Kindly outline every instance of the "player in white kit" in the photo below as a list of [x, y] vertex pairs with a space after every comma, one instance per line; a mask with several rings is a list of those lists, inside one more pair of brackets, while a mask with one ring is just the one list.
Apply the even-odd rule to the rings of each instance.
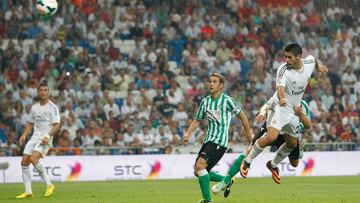
[[299, 125], [299, 118], [295, 115], [294, 107], [299, 106], [306, 87], [315, 68], [318, 73], [327, 73], [328, 71], [327, 67], [319, 64], [318, 60], [313, 56], [309, 55], [304, 59], [301, 58], [302, 52], [301, 46], [295, 43], [287, 45], [284, 50], [284, 55], [287, 61], [280, 66], [277, 71], [276, 82], [276, 91], [270, 100], [270, 111], [267, 118], [268, 127], [267, 128], [267, 134], [256, 141], [250, 152], [242, 162], [240, 168], [240, 172], [243, 177], [246, 178], [252, 162], [261, 152], [275, 140], [276, 140], [280, 131], [285, 132], [285, 142], [278, 150], [276, 155], [272, 161], [267, 162], [266, 166], [272, 173], [272, 177], [276, 183], [280, 183], [279, 171], [277, 165], [289, 155], [292, 150], [296, 147], [298, 135], [296, 129]]
[[58, 108], [53, 102], [49, 100], [49, 89], [46, 83], [41, 83], [38, 88], [38, 92], [39, 102], [34, 104], [31, 108], [30, 116], [23, 133], [19, 140], [21, 146], [26, 140], [29, 134], [33, 128], [33, 133], [30, 139], [27, 143], [24, 150], [22, 160], [21, 159], [22, 173], [23, 180], [25, 187], [25, 192], [15, 197], [19, 199], [33, 197], [32, 191], [31, 184], [31, 176], [29, 168], [30, 163], [32, 163], [47, 186], [44, 196], [47, 197], [51, 196], [53, 194], [55, 187], [51, 182], [43, 166], [40, 164], [39, 159], [45, 157], [48, 151], [52, 145], [53, 140], [53, 136], [57, 133], [60, 127], [60, 116]]

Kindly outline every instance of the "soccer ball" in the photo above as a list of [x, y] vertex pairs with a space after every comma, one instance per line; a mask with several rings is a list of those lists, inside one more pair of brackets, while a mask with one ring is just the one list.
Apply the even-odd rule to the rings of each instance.
[[50, 16], [56, 13], [56, 12], [58, 8], [58, 4], [56, 0], [37, 0], [36, 7], [37, 10], [41, 15]]

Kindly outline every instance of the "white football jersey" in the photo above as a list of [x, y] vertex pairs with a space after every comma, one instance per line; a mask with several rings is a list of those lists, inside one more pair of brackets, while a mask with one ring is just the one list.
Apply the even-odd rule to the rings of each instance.
[[[33, 134], [31, 138], [31, 139], [42, 140], [45, 134], [49, 133], [54, 123], [60, 123], [60, 114], [58, 108], [53, 102], [49, 100], [49, 102], [43, 106], [41, 106], [39, 102], [33, 105], [32, 105], [30, 113], [29, 120], [28, 121], [34, 125]], [[52, 136], [49, 142], [50, 146], [52, 143]]]
[[[298, 70], [288, 68], [287, 63], [280, 65], [277, 71], [276, 82], [276, 87], [282, 86], [285, 87], [285, 98], [287, 102], [286, 108], [292, 112], [294, 112], [293, 109], [294, 106], [300, 106], [300, 102], [307, 86], [309, 80], [315, 68], [315, 60], [314, 56], [310, 55], [303, 59], [302, 60], [304, 66]], [[271, 99], [277, 103], [279, 102], [277, 90]]]

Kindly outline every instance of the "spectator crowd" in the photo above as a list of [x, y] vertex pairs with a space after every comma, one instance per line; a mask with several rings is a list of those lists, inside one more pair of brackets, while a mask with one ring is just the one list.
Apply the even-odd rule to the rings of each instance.
[[[58, 1], [59, 8], [56, 14], [50, 17], [38, 16], [32, 0], [11, 0], [0, 2], [0, 156], [20, 155], [22, 150], [17, 141], [29, 116], [30, 107], [36, 100], [38, 82], [46, 80], [50, 88], [51, 100], [58, 105], [61, 113], [61, 130], [54, 140], [54, 147], [62, 148], [104, 146], [131, 147], [136, 148], [126, 150], [121, 154], [152, 153], [154, 147], [166, 148], [165, 153], [171, 153], [171, 147], [182, 144], [182, 136], [189, 125], [200, 101], [207, 93], [206, 87], [207, 77], [214, 72], [222, 73], [226, 79], [225, 91], [235, 98], [247, 115], [251, 123], [262, 105], [274, 93], [276, 69], [283, 62], [282, 49], [289, 42], [298, 42], [303, 48], [303, 56], [313, 55], [329, 67], [329, 76], [320, 78], [316, 76], [310, 79], [304, 98], [310, 105], [312, 128], [304, 133], [303, 143], [351, 142], [360, 145], [360, 25], [359, 8], [353, 5], [357, 1], [327, 1], [320, 5], [318, 1], [306, 1], [297, 5], [273, 4], [269, 1], [235, 0], [202, 0], [196, 1], [174, 0], [132, 0], [70, 0]], [[231, 144], [249, 145], [239, 124], [235, 119], [229, 134]], [[204, 123], [194, 134], [187, 145], [200, 145], [206, 130]], [[125, 51], [118, 42], [133, 42], [131, 51]], [[58, 155], [72, 153], [71, 151], [57, 151]], [[252, 124], [253, 133], [257, 132], [259, 126]], [[99, 154], [109, 153], [100, 149]]]

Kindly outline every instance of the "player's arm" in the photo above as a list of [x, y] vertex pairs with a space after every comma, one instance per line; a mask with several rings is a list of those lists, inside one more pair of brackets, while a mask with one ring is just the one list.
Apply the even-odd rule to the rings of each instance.
[[245, 132], [246, 135], [249, 143], [253, 142], [252, 141], [252, 137], [251, 134], [250, 125], [249, 121], [246, 115], [242, 110], [237, 116], [238, 119], [242, 122]]
[[186, 142], [188, 141], [190, 137], [192, 132], [193, 132], [198, 128], [200, 124], [200, 120], [204, 119], [205, 118], [204, 105], [204, 99], [203, 99], [200, 104], [194, 119], [190, 125], [183, 138], [184, 142]]
[[299, 118], [300, 122], [303, 123], [305, 129], [309, 129], [311, 126], [311, 121], [309, 117], [307, 116], [306, 115], [303, 110], [300, 106], [296, 106], [295, 105], [294, 110], [296, 114]]
[[19, 144], [22, 145], [25, 141], [30, 133], [33, 127], [33, 123], [27, 122], [25, 126], [25, 128], [22, 134], [19, 139]]
[[54, 123], [50, 131], [46, 134], [45, 133], [44, 137], [42, 141], [42, 144], [48, 144], [49, 139], [53, 136], [58, 132], [60, 128], [60, 124], [58, 123]]
[[279, 105], [285, 107], [287, 105], [285, 97], [285, 86], [278, 86], [277, 89], [277, 93], [279, 101]]
[[184, 135], [183, 139], [186, 143], [188, 141], [191, 135], [191, 133], [192, 133], [199, 127], [200, 123], [197, 119], [194, 119], [192, 122]]
[[49, 132], [44, 135], [43, 137], [42, 144], [48, 144], [49, 139], [57, 133], [60, 129], [60, 114], [58, 109], [55, 105], [54, 108], [50, 109], [52, 110], [51, 115], [52, 126]]
[[233, 98], [232, 98], [227, 101], [228, 110], [234, 115], [242, 122], [247, 138], [249, 142], [250, 144], [252, 140], [252, 139], [250, 127], [249, 121], [246, 115], [235, 101]]
[[320, 62], [319, 60], [315, 58], [315, 68], [317, 72], [317, 73], [322, 74], [326, 74], [328, 73], [328, 69], [327, 66], [326, 66], [321, 63]]
[[267, 110], [271, 107], [267, 104], [269, 103], [265, 103], [260, 109], [260, 110], [259, 114], [255, 117], [255, 121], [258, 125], [259, 124], [265, 121], [267, 114]]
[[279, 101], [279, 105], [282, 106], [286, 106], [285, 91], [286, 80], [285, 75], [286, 67], [284, 66], [280, 66], [278, 69], [276, 79], [276, 84], [277, 94]]

